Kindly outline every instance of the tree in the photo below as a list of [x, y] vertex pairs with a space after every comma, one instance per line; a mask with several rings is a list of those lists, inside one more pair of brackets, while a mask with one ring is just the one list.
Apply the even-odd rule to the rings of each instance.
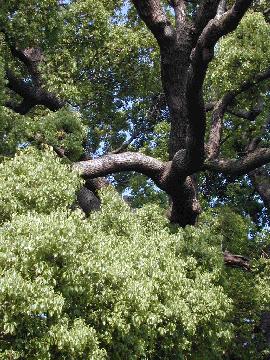
[[[1, 42], [0, 83], [1, 118], [0, 122], [1, 152], [3, 159], [14, 156], [18, 148], [33, 146], [43, 149], [51, 146], [64, 163], [71, 163], [86, 181], [84, 188], [78, 192], [78, 199], [87, 202], [82, 207], [88, 213], [87, 199], [94, 200], [95, 208], [100, 206], [97, 192], [111, 181], [102, 177], [114, 174], [114, 182], [121, 191], [133, 183], [133, 203], [141, 206], [145, 199], [171, 207], [167, 214], [171, 222], [196, 233], [197, 229], [186, 226], [196, 224], [203, 209], [226, 203], [234, 212], [223, 207], [224, 216], [215, 212], [222, 230], [226, 227], [230, 229], [221, 242], [225, 264], [251, 270], [247, 256], [258, 259], [262, 253], [267, 255], [268, 238], [263, 232], [258, 235], [256, 231], [265, 227], [269, 210], [269, 76], [269, 11], [266, 1], [161, 1], [155, 0], [124, 2], [82, 0], [78, 1], [30, 0], [24, 1], [10, 1], [2, 6], [0, 17]], [[259, 260], [258, 270], [253, 275], [229, 273], [223, 279], [233, 278], [238, 287], [224, 286], [224, 292], [234, 300], [237, 310], [234, 314], [234, 320], [239, 326], [239, 340], [232, 351], [224, 350], [227, 357], [236, 356], [243, 343], [248, 343], [247, 357], [259, 350], [254, 344], [253, 325], [239, 325], [244, 318], [258, 324], [256, 317], [269, 306], [269, 298], [263, 289], [269, 281], [267, 260]], [[1, 221], [5, 224], [13, 220], [13, 215], [24, 213], [26, 209], [40, 211], [35, 205], [41, 201], [41, 208], [53, 213], [48, 194], [52, 194], [55, 206], [65, 208], [71, 205], [71, 192], [78, 188], [76, 179], [70, 193], [61, 193], [57, 186], [70, 181], [60, 172], [55, 171], [55, 179], [50, 175], [47, 181], [52, 185], [43, 189], [39, 185], [45, 178], [32, 175], [27, 169], [19, 174], [32, 178], [29, 184], [39, 192], [27, 196], [17, 183], [14, 189], [5, 177], [3, 194], [12, 200]], [[258, 229], [239, 218], [237, 214], [250, 215]], [[256, 281], [258, 292], [249, 303], [248, 294]], [[247, 238], [257, 239], [257, 248], [251, 250]], [[150, 181], [137, 177], [134, 172], [145, 175]], [[229, 239], [230, 235], [236, 242], [236, 247]], [[13, 197], [15, 189], [19, 195]]]
[[[246, 143], [246, 148], [242, 156], [237, 155], [233, 158], [224, 158], [220, 152], [223, 121], [226, 112], [235, 112], [236, 98], [268, 79], [270, 74], [267, 67], [257, 73], [247, 72], [247, 78], [240, 77], [242, 82], [236, 84], [235, 88], [230, 87], [209, 105], [204, 104], [203, 86], [209, 64], [213, 58], [215, 46], [221, 37], [235, 30], [248, 9], [252, 7], [252, 1], [237, 1], [232, 5], [217, 1], [204, 1], [199, 4], [192, 3], [187, 6], [184, 1], [174, 1], [162, 5], [161, 1], [134, 2], [138, 14], [154, 36], [160, 51], [161, 82], [170, 119], [169, 152], [169, 161], [163, 161], [138, 153], [122, 152], [126, 144], [113, 154], [94, 160], [78, 163], [74, 166], [80, 169], [85, 177], [94, 178], [122, 171], [135, 171], [143, 174], [152, 179], [157, 186], [169, 195], [171, 202], [170, 220], [181, 225], [194, 225], [201, 210], [198, 199], [194, 175], [206, 170], [211, 173], [235, 176], [251, 173], [252, 183], [257, 184], [253, 170], [269, 162], [269, 152], [267, 145], [260, 147], [260, 135]], [[6, 19], [2, 19], [5, 44], [9, 47], [11, 56], [24, 65], [24, 78], [19, 78], [8, 68], [6, 72], [7, 87], [22, 97], [22, 101], [18, 104], [7, 101], [6, 105], [21, 114], [25, 114], [36, 105], [42, 105], [53, 111], [61, 109], [65, 102], [60, 97], [45, 89], [42, 69], [46, 51], [50, 51], [57, 36], [68, 43], [67, 58], [74, 40], [79, 36], [81, 53], [87, 40], [94, 38], [98, 46], [100, 42], [106, 42], [99, 33], [100, 29], [94, 29], [86, 33], [86, 23], [81, 20], [74, 24], [73, 15], [80, 14], [82, 18], [87, 5], [83, 2], [79, 4], [60, 4], [51, 0], [46, 6], [34, 1], [30, 12], [24, 13], [23, 5], [6, 5], [6, 14], [11, 14], [12, 21], [9, 26]], [[28, 39], [17, 39], [12, 33], [12, 27], [23, 26], [18, 14], [23, 13], [24, 21], [28, 21], [33, 11], [39, 12], [42, 22], [47, 6], [51, 6], [53, 10], [51, 17], [52, 25], [37, 30], [38, 24], [31, 21], [34, 31], [38, 31], [37, 39], [33, 39], [33, 34], [27, 34]], [[79, 58], [75, 64], [71, 62], [71, 74], [66, 75], [72, 85], [80, 78], [91, 77], [90, 72], [99, 70], [86, 68], [84, 57], [80, 69]], [[106, 6], [101, 2], [97, 12], [102, 18], [99, 25], [106, 36], [109, 32], [106, 22], [110, 13], [114, 13], [120, 3], [114, 6], [110, 2]], [[111, 82], [112, 91], [119, 75], [107, 67], [106, 81]], [[70, 21], [64, 30], [54, 25], [57, 18]], [[212, 109], [212, 118], [207, 141], [206, 140], [207, 112]], [[21, 49], [18, 44], [24, 41], [28, 42], [30, 47]], [[84, 94], [79, 94], [74, 105], [84, 107], [78, 98]], [[25, 76], [30, 76], [31, 82], [25, 82]], [[73, 30], [74, 39], [67, 38]], [[118, 117], [124, 115], [118, 110]], [[69, 10], [61, 11], [62, 6]], [[268, 25], [263, 24], [266, 30]]]

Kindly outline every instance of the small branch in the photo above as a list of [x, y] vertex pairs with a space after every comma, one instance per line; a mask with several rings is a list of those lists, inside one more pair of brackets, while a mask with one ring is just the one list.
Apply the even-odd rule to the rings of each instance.
[[243, 82], [239, 87], [237, 90], [231, 92], [234, 98], [240, 94], [251, 89], [252, 87], [265, 80], [270, 79], [270, 66], [269, 68], [262, 72], [261, 72], [254, 76], [254, 78]]
[[267, 211], [270, 218], [270, 177], [268, 171], [264, 168], [262, 167], [260, 168], [250, 172], [248, 175], [251, 180], [254, 187], [256, 191], [260, 196]]
[[53, 111], [56, 111], [63, 107], [64, 102], [59, 99], [53, 94], [41, 88], [38, 88], [28, 83], [21, 79], [18, 79], [11, 71], [7, 71], [6, 75], [8, 82], [7, 87], [11, 90], [20, 95], [23, 99], [22, 103], [18, 105], [12, 105], [11, 102], [6, 103], [8, 107], [17, 112], [21, 114], [26, 114], [30, 109], [36, 105], [42, 105]]
[[262, 111], [263, 109], [263, 104], [260, 108], [259, 106], [254, 108], [249, 111], [241, 110], [236, 110], [229, 108], [225, 111], [228, 112], [230, 114], [240, 118], [245, 119], [250, 121], [254, 121]]
[[261, 128], [261, 135], [254, 138], [253, 138], [247, 146], [246, 149], [247, 152], [251, 152], [255, 150], [259, 145], [261, 141], [263, 136], [267, 131], [268, 128], [270, 124], [270, 112], [265, 122]]
[[222, 99], [215, 103], [211, 103], [207, 104], [207, 111], [213, 109], [212, 120], [208, 144], [206, 146], [208, 154], [208, 159], [213, 159], [218, 156], [220, 147], [221, 136], [222, 136], [223, 119], [225, 112], [227, 112], [246, 119], [253, 120], [262, 112], [263, 108], [263, 103], [264, 102], [260, 101], [256, 108], [248, 112], [240, 111], [236, 111], [229, 108], [229, 105], [233, 103], [237, 95], [249, 89], [260, 82], [270, 78], [270, 68], [265, 71], [257, 74], [254, 78], [243, 82], [238, 89], [230, 91], [224, 95]]
[[247, 271], [250, 271], [250, 261], [247, 257], [240, 255], [234, 255], [227, 251], [224, 251], [223, 256], [224, 254], [224, 262], [226, 266], [233, 267], [242, 268]]
[[264, 18], [265, 16], [265, 21], [268, 23], [270, 23], [270, 8], [268, 8], [263, 12]]
[[134, 131], [132, 135], [128, 140], [123, 142], [118, 148], [110, 152], [109, 155], [113, 154], [117, 154], [121, 153], [128, 148], [128, 147], [137, 137], [140, 133], [139, 129], [138, 131]]
[[134, 129], [132, 134], [130, 138], [122, 143], [118, 148], [108, 153], [111, 154], [117, 154], [122, 152], [126, 150], [130, 144], [140, 136], [140, 135], [148, 133], [149, 131], [153, 131], [154, 126], [157, 122], [157, 120], [161, 113], [162, 107], [163, 109], [166, 105], [166, 99], [164, 93], [159, 94], [152, 97], [152, 103], [149, 110], [147, 112], [145, 119], [142, 120], [137, 128]]
[[206, 103], [205, 106], [205, 112], [209, 112], [213, 110], [217, 103], [218, 102], [213, 101], [212, 102]]
[[[270, 179], [268, 171], [265, 167], [261, 167], [249, 172], [248, 175], [254, 187], [256, 192], [258, 193], [261, 198], [266, 209], [270, 217]], [[270, 124], [270, 113], [261, 129], [261, 136], [256, 137], [251, 140], [246, 149], [248, 151], [254, 151], [259, 145], [262, 139], [262, 136], [266, 133], [268, 128]]]
[[[260, 102], [257, 107], [253, 109], [248, 112], [247, 111], [235, 110], [228, 109], [228, 104], [232, 103], [234, 96], [234, 92], [229, 92], [219, 101], [213, 105], [212, 122], [210, 130], [209, 140], [207, 146], [206, 145], [207, 151], [207, 155], [208, 159], [213, 159], [217, 157], [219, 153], [221, 142], [222, 133], [223, 125], [223, 118], [226, 110], [229, 113], [242, 118], [247, 119], [251, 121], [254, 121], [258, 115], [262, 112], [263, 108], [263, 102]], [[207, 106], [210, 107], [210, 105]]]
[[227, 4], [227, 0], [220, 0], [217, 10], [217, 12], [216, 16], [218, 19], [226, 12]]
[[212, 122], [210, 131], [209, 140], [207, 146], [207, 150], [208, 154], [207, 155], [208, 159], [213, 159], [217, 157], [219, 153], [221, 137], [222, 136], [223, 120], [224, 115], [227, 105], [231, 100], [231, 95], [227, 94], [219, 101], [218, 101], [214, 107], [212, 115]]
[[180, 29], [182, 23], [183, 24], [186, 20], [186, 5], [184, 0], [171, 0], [170, 2], [173, 8], [174, 8], [175, 16], [176, 29]]
[[204, 169], [225, 174], [237, 176], [243, 175], [257, 168], [270, 162], [270, 148], [259, 148], [254, 151], [247, 153], [247, 155], [239, 159], [223, 159], [207, 160], [204, 165]]

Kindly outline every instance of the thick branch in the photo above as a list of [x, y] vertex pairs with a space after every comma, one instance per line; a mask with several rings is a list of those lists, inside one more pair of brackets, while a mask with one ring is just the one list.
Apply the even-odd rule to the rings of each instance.
[[27, 113], [33, 106], [38, 105], [42, 105], [53, 111], [55, 111], [63, 107], [64, 102], [59, 99], [53, 94], [41, 88], [35, 87], [21, 79], [18, 79], [11, 71], [7, 71], [6, 75], [8, 82], [7, 87], [19, 95], [24, 99], [20, 105], [13, 105], [8, 101], [7, 106], [11, 108], [15, 111], [21, 114]]
[[203, 1], [202, 1], [198, 9], [195, 19], [195, 24], [197, 36], [199, 36], [202, 32], [205, 27], [211, 19], [212, 19], [216, 16], [217, 12], [217, 10], [220, 0], [205, 0]]
[[241, 159], [224, 159], [208, 160], [205, 162], [204, 169], [209, 170], [215, 172], [220, 172], [225, 174], [237, 176], [246, 174], [251, 171], [257, 168], [270, 162], [270, 148], [259, 148], [254, 151], [249, 153]]
[[131, 0], [135, 6], [140, 17], [145, 23], [146, 25], [151, 31], [159, 43], [160, 44], [165, 42], [169, 39], [173, 37], [175, 32], [171, 24], [167, 18], [165, 13], [159, 0]]
[[140, 153], [127, 152], [122, 154], [107, 155], [103, 157], [87, 161], [82, 161], [75, 164], [74, 167], [77, 170], [84, 176], [88, 178], [92, 178], [104, 176], [117, 172], [128, 171], [135, 171], [145, 175], [149, 177], [155, 181], [155, 182], [160, 183], [160, 179], [164, 170], [166, 166], [163, 162], [153, 158]]
[[145, 155], [138, 153], [127, 152], [121, 154], [107, 155], [98, 159], [78, 162], [74, 165], [74, 169], [80, 172], [82, 176], [88, 179], [94, 178], [100, 176], [104, 176], [115, 172], [128, 171], [135, 171], [150, 177], [160, 189], [164, 190], [171, 197], [171, 210], [169, 214], [170, 221], [178, 224], [183, 227], [187, 225], [195, 225], [197, 217], [201, 210], [197, 198], [197, 193], [195, 183], [191, 177], [181, 176], [178, 171], [173, 162], [163, 162]]

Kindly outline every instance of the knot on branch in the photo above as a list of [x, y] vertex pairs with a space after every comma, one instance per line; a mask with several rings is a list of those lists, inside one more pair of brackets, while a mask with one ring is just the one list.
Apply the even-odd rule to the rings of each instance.
[[40, 48], [27, 48], [23, 50], [23, 52], [24, 56], [30, 61], [34, 63], [38, 63], [42, 61], [44, 57]]
[[175, 154], [172, 160], [172, 170], [177, 172], [178, 174], [182, 174], [184, 171], [186, 163], [186, 157], [187, 153], [186, 149], [179, 149]]

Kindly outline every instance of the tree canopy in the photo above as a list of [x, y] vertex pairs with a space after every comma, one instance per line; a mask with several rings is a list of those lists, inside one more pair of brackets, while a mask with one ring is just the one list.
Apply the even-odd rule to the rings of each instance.
[[170, 0], [125, 1], [83, 0], [11, 0], [1, 4], [0, 17], [0, 270], [0, 359], [267, 359], [270, 355], [270, 239], [269, 235], [270, 197], [270, 140], [269, 136], [270, 116], [270, 47], [269, 3], [263, 0]]

